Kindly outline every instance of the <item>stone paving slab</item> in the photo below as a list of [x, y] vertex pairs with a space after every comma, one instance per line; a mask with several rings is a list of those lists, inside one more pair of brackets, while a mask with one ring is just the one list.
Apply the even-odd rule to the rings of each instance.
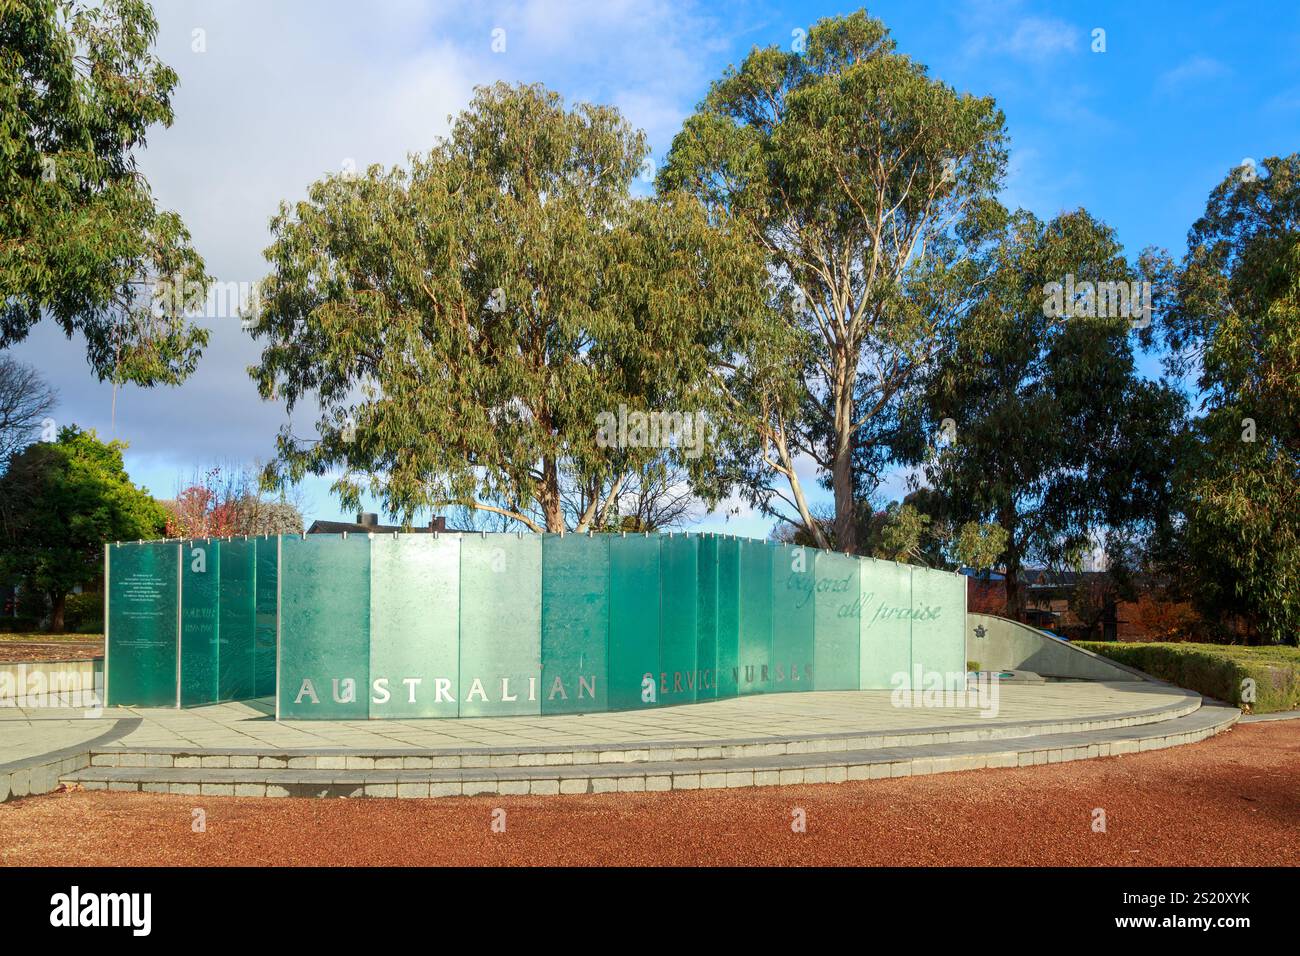
[[[743, 743], [796, 737], [809, 738], [881, 733], [944, 732], [954, 727], [1035, 724], [1039, 727], [1155, 711], [1198, 698], [1180, 689], [1156, 683], [1050, 682], [999, 686], [997, 716], [985, 717], [977, 707], [894, 707], [890, 691], [849, 691], [750, 696], [634, 712], [433, 720], [315, 721], [276, 721], [270, 700], [220, 704], [188, 709], [112, 708], [104, 711], [104, 718], [138, 718], [141, 723], [118, 744], [124, 750], [251, 752], [343, 750], [361, 752], [468, 750], [527, 752], [624, 744], [689, 746], [693, 741]], [[22, 717], [22, 708], [0, 708], [0, 740], [10, 727], [5, 710]]]
[[[87, 768], [124, 770], [110, 782], [121, 789], [146, 771], [237, 771], [313, 773], [417, 773], [418, 779], [377, 779], [375, 785], [451, 784], [469, 774], [485, 785], [537, 780], [646, 779], [663, 774], [626, 773], [624, 768], [716, 761], [754, 762], [802, 755], [824, 766], [844, 766], [843, 754], [983, 743], [1005, 749], [1030, 736], [1101, 732], [1180, 720], [1202, 705], [1198, 695], [1160, 683], [1051, 682], [1000, 686], [996, 715], [986, 717], [975, 707], [895, 707], [890, 692], [826, 692], [748, 697], [635, 712], [452, 720], [275, 722], [270, 700], [213, 705], [185, 710], [122, 708], [83, 712], [66, 708], [0, 707], [0, 758], [0, 778], [7, 797], [52, 790], [59, 778]], [[211, 785], [254, 786], [257, 780], [237, 776]], [[797, 767], [759, 765], [757, 772], [780, 774]], [[315, 787], [319, 779], [307, 776], [293, 786]], [[431, 780], [432, 771], [462, 775]], [[534, 771], [521, 778], [508, 776], [523, 770]]]
[[89, 766], [94, 748], [108, 745], [116, 737], [128, 732], [137, 721], [131, 719], [109, 721], [107, 726], [98, 721], [85, 721], [65, 726], [65, 722], [56, 720], [46, 721], [33, 732], [17, 737], [17, 746], [11, 739], [8, 752], [17, 756], [0, 764], [0, 803], [30, 795], [47, 793], [58, 787], [63, 775]]
[[1240, 717], [1237, 708], [1209, 703], [1189, 715], [1159, 723], [1097, 731], [1046, 735], [1018, 740], [979, 740], [828, 753], [785, 754], [696, 761], [649, 761], [632, 764], [598, 766], [431, 769], [283, 769], [90, 767], [68, 774], [64, 779], [87, 788], [223, 796], [432, 797], [492, 793], [504, 795], [623, 792], [842, 782], [996, 767], [1017, 767], [1120, 755], [1196, 742], [1231, 726]]
[[826, 753], [980, 740], [1011, 740], [1049, 733], [1082, 733], [1168, 721], [1192, 713], [1201, 705], [1200, 698], [1190, 694], [1172, 705], [1143, 711], [1084, 721], [1027, 721], [1012, 723], [954, 725], [950, 727], [918, 727], [910, 732], [816, 735], [761, 739], [647, 742], [634, 745], [594, 744], [567, 746], [557, 742], [547, 747], [438, 749], [425, 751], [405, 749], [364, 750], [339, 748], [291, 749], [272, 751], [244, 748], [198, 750], [113, 746], [91, 753], [91, 767], [272, 768], [337, 770], [463, 768], [614, 764], [650, 761], [689, 761], [809, 753]]
[[1291, 711], [1246, 715], [1241, 718], [1241, 722], [1245, 723], [1300, 719], [1300, 710], [1293, 710]]

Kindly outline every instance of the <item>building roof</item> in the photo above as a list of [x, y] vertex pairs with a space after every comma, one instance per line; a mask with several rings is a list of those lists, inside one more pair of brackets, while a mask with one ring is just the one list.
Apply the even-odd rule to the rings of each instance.
[[434, 518], [428, 525], [405, 528], [399, 525], [382, 525], [377, 522], [377, 515], [358, 515], [359, 518], [368, 519], [355, 522], [327, 521], [319, 520], [313, 521], [306, 534], [377, 533], [442, 533], [455, 532], [460, 529], [447, 528], [444, 517]]

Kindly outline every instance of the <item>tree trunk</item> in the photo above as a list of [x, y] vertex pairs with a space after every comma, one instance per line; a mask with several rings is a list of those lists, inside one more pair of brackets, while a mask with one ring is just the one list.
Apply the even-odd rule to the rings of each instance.
[[810, 509], [797, 474], [793, 457], [790, 452], [783, 426], [777, 428], [771, 437], [780, 460], [780, 470], [787, 478], [793, 499], [804, 527], [812, 538], [815, 547], [830, 551], [830, 545], [822, 528], [813, 516]]
[[1019, 572], [1021, 568], [1019, 554], [1012, 549], [1008, 554], [1006, 565], [1005, 587], [1006, 595], [1006, 616], [1010, 619], [1023, 622], [1025, 618], [1025, 595], [1019, 579]]
[[539, 496], [539, 503], [542, 509], [545, 521], [546, 531], [559, 534], [565, 530], [565, 521], [560, 494], [558, 474], [558, 465], [555, 459], [547, 458], [543, 460], [543, 476]]
[[51, 595], [51, 621], [49, 630], [53, 633], [62, 633], [65, 627], [64, 623], [66, 600], [66, 592], [56, 593]]
[[852, 389], [853, 375], [845, 371], [836, 386], [833, 398], [835, 411], [834, 432], [834, 456], [832, 462], [832, 483], [835, 511], [835, 549], [847, 554], [856, 554], [856, 517], [853, 460], [854, 438], [852, 425], [853, 415]]
[[856, 554], [856, 511], [854, 499], [854, 489], [851, 436], [844, 437], [850, 440], [838, 442], [842, 447], [838, 448], [833, 463], [833, 486], [835, 505], [835, 548], [846, 554]]

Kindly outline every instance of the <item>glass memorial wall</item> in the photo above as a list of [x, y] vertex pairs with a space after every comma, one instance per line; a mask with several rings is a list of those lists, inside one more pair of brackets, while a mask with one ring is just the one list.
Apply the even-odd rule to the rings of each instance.
[[106, 548], [105, 566], [107, 586], [106, 701], [111, 706], [188, 706], [272, 695], [276, 684], [277, 544], [276, 538], [179, 540], [113, 544]]
[[755, 694], [926, 686], [964, 687], [966, 579], [955, 574], [762, 541], [707, 535], [354, 534], [114, 545], [108, 550], [110, 703], [182, 706], [274, 694], [280, 719], [430, 718], [573, 713], [636, 709]]

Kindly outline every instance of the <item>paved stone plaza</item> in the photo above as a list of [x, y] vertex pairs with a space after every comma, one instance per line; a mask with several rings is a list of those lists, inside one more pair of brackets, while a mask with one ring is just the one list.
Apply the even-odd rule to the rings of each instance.
[[1155, 683], [1048, 682], [1001, 685], [996, 716], [984, 717], [977, 707], [894, 707], [889, 691], [850, 691], [745, 697], [636, 712], [446, 720], [326, 721], [275, 721], [271, 700], [226, 703], [179, 710], [164, 708], [107, 708], [94, 717], [82, 717], [83, 712], [46, 708], [0, 708], [0, 764], [60, 749], [116, 732], [112, 748], [164, 748], [178, 750], [252, 749], [266, 751], [307, 749], [414, 750], [605, 745], [657, 741], [747, 740], [941, 728], [972, 724], [990, 727], [1037, 722], [1074, 724], [1084, 720], [1136, 713], [1177, 703], [1187, 696], [1183, 690]]
[[55, 708], [0, 708], [0, 801], [50, 791], [64, 785], [95, 789], [229, 796], [441, 797], [487, 793], [544, 795], [842, 782], [983, 768], [1027, 766], [1118, 755], [1191, 743], [1229, 728], [1241, 712], [1172, 686], [1148, 681], [1100, 682], [1037, 682], [999, 685], [994, 710], [970, 706], [901, 706], [889, 691], [852, 691], [744, 697], [640, 712], [448, 720], [276, 721], [269, 701], [230, 703], [183, 710], [119, 708], [87, 715]]

